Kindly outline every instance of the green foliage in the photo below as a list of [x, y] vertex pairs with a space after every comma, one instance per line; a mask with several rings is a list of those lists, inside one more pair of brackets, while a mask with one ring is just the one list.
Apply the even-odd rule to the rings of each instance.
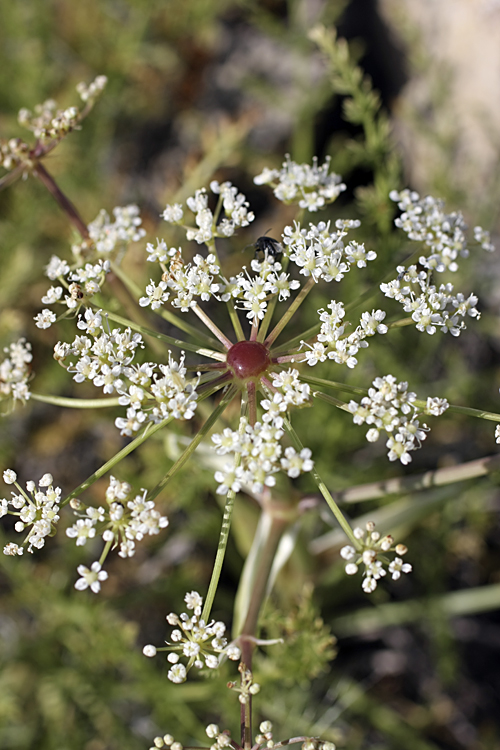
[[285, 613], [281, 605], [277, 607], [268, 602], [261, 619], [261, 625], [267, 639], [282, 639], [282, 644], [268, 647], [265, 655], [257, 661], [258, 671], [264, 673], [266, 686], [272, 681], [288, 688], [297, 685], [304, 690], [313, 679], [329, 669], [330, 663], [336, 656], [336, 639], [322, 619], [318, 608], [312, 600], [313, 588], [311, 584], [306, 584], [297, 598], [297, 602], [288, 606]]

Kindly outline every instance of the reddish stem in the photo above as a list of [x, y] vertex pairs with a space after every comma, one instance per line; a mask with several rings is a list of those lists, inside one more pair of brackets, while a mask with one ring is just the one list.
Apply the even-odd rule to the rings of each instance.
[[62, 209], [79, 232], [83, 239], [89, 239], [89, 234], [88, 229], [73, 203], [65, 196], [56, 183], [54, 179], [39, 161], [33, 169], [33, 174], [38, 177], [58, 203]]
[[256, 397], [256, 386], [254, 381], [248, 381], [247, 386], [248, 401], [249, 419], [249, 423], [252, 428], [255, 424], [257, 416]]

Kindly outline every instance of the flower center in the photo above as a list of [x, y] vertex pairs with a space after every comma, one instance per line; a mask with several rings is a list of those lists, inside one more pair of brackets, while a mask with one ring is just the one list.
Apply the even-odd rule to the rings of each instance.
[[227, 365], [237, 378], [244, 381], [252, 378], [256, 378], [266, 371], [271, 362], [268, 349], [262, 343], [254, 341], [240, 341], [232, 346], [229, 350], [227, 356]]

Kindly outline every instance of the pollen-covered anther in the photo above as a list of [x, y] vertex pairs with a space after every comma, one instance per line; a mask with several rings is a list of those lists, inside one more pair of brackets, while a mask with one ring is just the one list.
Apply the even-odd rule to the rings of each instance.
[[229, 350], [227, 356], [227, 365], [237, 379], [244, 381], [259, 377], [267, 370], [271, 362], [269, 351], [262, 343], [255, 341], [240, 341], [232, 346]]

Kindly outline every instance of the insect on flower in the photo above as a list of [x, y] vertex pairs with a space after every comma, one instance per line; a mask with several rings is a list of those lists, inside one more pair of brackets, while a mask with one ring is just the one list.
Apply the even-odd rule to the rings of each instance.
[[[283, 251], [283, 247], [279, 241], [273, 238], [266, 236], [261, 236], [255, 241], [254, 246], [256, 251], [255, 255], [256, 259], [261, 260], [268, 258], [273, 258], [275, 261], [279, 259]], [[262, 253], [261, 257], [258, 256]]]

